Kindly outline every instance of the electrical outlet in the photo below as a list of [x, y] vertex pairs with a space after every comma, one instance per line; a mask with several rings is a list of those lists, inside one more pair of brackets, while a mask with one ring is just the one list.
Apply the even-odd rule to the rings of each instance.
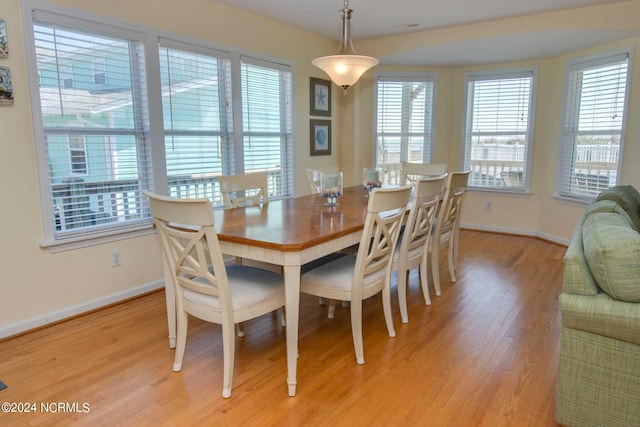
[[112, 267], [120, 266], [121, 264], [121, 258], [120, 251], [118, 250], [113, 250], [111, 254]]
[[487, 211], [491, 211], [492, 209], [492, 202], [490, 201], [486, 201], [485, 204], [485, 210]]

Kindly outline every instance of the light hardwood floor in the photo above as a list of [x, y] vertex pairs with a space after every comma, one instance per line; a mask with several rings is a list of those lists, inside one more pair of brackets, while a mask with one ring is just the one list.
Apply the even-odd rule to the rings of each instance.
[[[350, 330], [349, 310], [339, 307], [331, 321], [315, 297], [301, 296], [301, 308], [297, 397], [287, 397], [285, 335], [275, 314], [245, 323], [245, 338], [238, 338], [233, 394], [230, 399], [221, 399], [222, 359], [220, 327], [191, 318], [183, 372], [171, 372], [174, 351], [168, 348], [164, 293], [158, 292], [0, 343], [0, 379], [9, 386], [0, 392], [0, 402], [36, 403], [37, 413], [0, 413], [0, 425], [108, 425], [131, 426], [147, 425], [286, 426], [555, 426], [554, 415], [560, 322], [558, 299], [561, 288], [563, 247], [537, 239], [462, 230], [457, 283], [449, 283], [445, 258], [441, 259], [442, 296], [432, 295], [432, 306], [425, 306], [419, 289], [415, 269], [410, 275], [409, 324], [401, 324], [395, 290], [393, 294], [396, 338], [387, 335], [379, 296], [364, 302], [364, 327], [365, 365], [356, 365]], [[41, 404], [60, 403], [75, 411], [42, 412]]]

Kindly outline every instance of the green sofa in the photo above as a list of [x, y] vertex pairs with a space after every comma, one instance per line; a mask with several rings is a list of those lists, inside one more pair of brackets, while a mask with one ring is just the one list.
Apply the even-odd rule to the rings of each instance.
[[563, 290], [559, 299], [562, 320], [556, 414], [556, 421], [565, 426], [588, 427], [640, 426], [640, 233], [640, 194], [633, 186], [614, 187], [604, 191], [587, 208], [579, 220], [564, 258]]

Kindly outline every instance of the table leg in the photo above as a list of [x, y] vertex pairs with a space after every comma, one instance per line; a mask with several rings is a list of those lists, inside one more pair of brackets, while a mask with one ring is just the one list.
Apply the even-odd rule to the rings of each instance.
[[169, 348], [176, 348], [176, 311], [175, 288], [171, 271], [166, 260], [163, 260], [163, 265], [165, 284], [165, 291], [168, 326]]
[[286, 305], [286, 337], [287, 359], [288, 375], [287, 379], [288, 387], [288, 395], [291, 397], [295, 396], [297, 380], [296, 381], [298, 349], [298, 335], [299, 313], [300, 291], [300, 265], [284, 266], [284, 274]]

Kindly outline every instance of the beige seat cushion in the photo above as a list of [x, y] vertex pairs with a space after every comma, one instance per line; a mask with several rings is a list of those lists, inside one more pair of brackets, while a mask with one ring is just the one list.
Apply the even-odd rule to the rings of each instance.
[[611, 297], [619, 300], [631, 302], [640, 302], [640, 234], [629, 225], [629, 220], [624, 214], [599, 212], [601, 213], [593, 213], [586, 218], [583, 228], [583, 240], [585, 259], [590, 270], [599, 287]]

